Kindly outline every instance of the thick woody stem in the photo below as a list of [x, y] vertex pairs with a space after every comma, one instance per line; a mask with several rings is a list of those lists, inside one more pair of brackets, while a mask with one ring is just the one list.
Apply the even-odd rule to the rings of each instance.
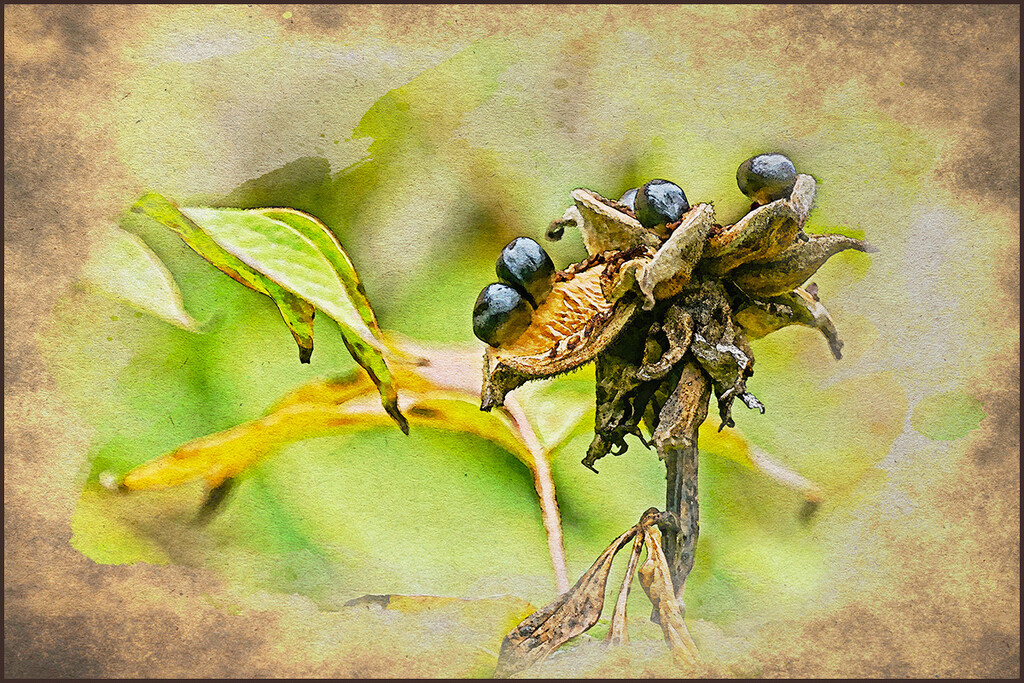
[[681, 611], [685, 613], [682, 597], [686, 579], [692, 568], [699, 529], [698, 490], [698, 429], [706, 418], [711, 389], [711, 384], [707, 376], [695, 362], [685, 364], [676, 392], [682, 411], [682, 419], [676, 423], [681, 428], [677, 434], [674, 445], [665, 449], [665, 459], [667, 472], [666, 511], [675, 515], [679, 521], [678, 528], [665, 527], [665, 549], [670, 568], [677, 601]]

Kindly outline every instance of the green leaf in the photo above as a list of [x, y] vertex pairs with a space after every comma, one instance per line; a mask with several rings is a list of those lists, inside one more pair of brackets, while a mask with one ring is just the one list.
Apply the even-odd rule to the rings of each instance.
[[180, 209], [184, 214], [223, 249], [250, 267], [327, 314], [365, 342], [383, 352], [387, 350], [368, 327], [347, 292], [344, 280], [334, 268], [332, 262], [318, 246], [290, 225], [264, 215], [258, 210], [190, 207]]
[[146, 215], [171, 229], [191, 248], [210, 263], [236, 281], [260, 293], [271, 297], [279, 309], [286, 325], [294, 337], [299, 348], [300, 363], [308, 363], [313, 350], [312, 325], [314, 310], [312, 306], [247, 265], [219, 246], [198, 226], [169, 201], [157, 193], [149, 193], [139, 198], [131, 208], [136, 212]]
[[112, 226], [105, 230], [81, 273], [81, 277], [87, 285], [105, 294], [188, 331], [195, 333], [198, 329], [198, 324], [185, 310], [180, 291], [172, 275], [160, 260], [139, 237]]
[[287, 208], [245, 210], [221, 208], [178, 208], [159, 195], [152, 193], [141, 198], [133, 207], [170, 227], [194, 250], [231, 277], [257, 291], [272, 297], [299, 346], [301, 363], [308, 363], [313, 349], [312, 324], [315, 308], [323, 310], [338, 323], [345, 345], [353, 357], [366, 371], [378, 389], [385, 410], [404, 432], [408, 434], [408, 424], [398, 407], [397, 387], [382, 354], [390, 351], [381, 339], [380, 330], [354, 267], [339, 243], [325, 226], [312, 216]]
[[[349, 300], [365, 325], [375, 338], [383, 343], [381, 332], [374, 314], [353, 264], [332, 233], [316, 218], [293, 209], [273, 208], [269, 209], [256, 209], [258, 213], [288, 226], [312, 243], [329, 262], [344, 288]], [[364, 368], [380, 392], [383, 406], [404, 432], [408, 433], [408, 425], [397, 406], [397, 392], [392, 374], [379, 351], [354, 334], [344, 324], [340, 327], [346, 346], [359, 365]]]

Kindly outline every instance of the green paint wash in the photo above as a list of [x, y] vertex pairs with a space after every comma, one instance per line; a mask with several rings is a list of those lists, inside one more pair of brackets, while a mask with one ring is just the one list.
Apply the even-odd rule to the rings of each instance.
[[958, 439], [977, 429], [986, 415], [981, 402], [960, 391], [953, 391], [929, 396], [920, 402], [914, 409], [911, 422], [915, 430], [932, 440], [945, 441]]

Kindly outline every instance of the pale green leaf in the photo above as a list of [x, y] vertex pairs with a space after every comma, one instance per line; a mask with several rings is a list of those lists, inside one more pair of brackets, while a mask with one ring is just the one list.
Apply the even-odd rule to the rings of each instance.
[[131, 210], [146, 215], [171, 229], [191, 248], [210, 263], [236, 281], [260, 293], [271, 297], [280, 310], [283, 320], [295, 339], [299, 349], [300, 362], [308, 363], [313, 349], [312, 326], [314, 307], [286, 290], [275, 282], [249, 267], [240, 260], [220, 247], [200, 228], [167, 199], [156, 193], [148, 193], [137, 200]]
[[172, 275], [159, 259], [139, 237], [112, 226], [103, 231], [82, 272], [82, 277], [86, 284], [105, 294], [188, 331], [197, 332], [198, 324], [185, 310], [180, 291]]

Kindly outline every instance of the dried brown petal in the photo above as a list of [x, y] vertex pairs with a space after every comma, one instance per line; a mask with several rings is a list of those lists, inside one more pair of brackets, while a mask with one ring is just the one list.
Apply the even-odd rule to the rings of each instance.
[[664, 459], [669, 449], [692, 447], [697, 428], [706, 418], [710, 387], [709, 383], [702, 378], [702, 370], [695, 362], [687, 362], [683, 369], [683, 373], [664, 403], [659, 413], [658, 424], [652, 436], [652, 442], [656, 448], [660, 458]]
[[777, 255], [772, 261], [745, 265], [730, 273], [730, 278], [744, 293], [752, 297], [766, 297], [783, 295], [791, 291], [809, 279], [832, 256], [849, 248], [864, 252], [872, 252], [876, 249], [864, 241], [840, 235], [811, 235], [807, 241], [794, 243], [784, 251]]
[[629, 642], [627, 630], [627, 603], [631, 585], [636, 571], [641, 550], [644, 544], [643, 534], [638, 533], [634, 540], [634, 544], [628, 561], [627, 570], [622, 582], [611, 620], [609, 632], [606, 639], [611, 645], [622, 645]]
[[648, 353], [660, 354], [660, 345], [655, 349], [650, 347], [656, 343], [647, 332], [651, 325], [650, 315], [640, 314], [624, 332], [596, 358], [596, 391], [595, 436], [581, 464], [596, 472], [594, 463], [615, 448], [614, 454], [621, 455], [629, 448], [624, 439], [626, 434], [640, 435], [638, 425], [644, 410], [657, 385], [646, 382], [638, 377], [637, 369]]
[[680, 306], [674, 304], [666, 311], [664, 324], [660, 326], [667, 338], [668, 348], [658, 359], [646, 362], [637, 370], [637, 375], [641, 380], [650, 381], [662, 378], [669, 372], [674, 365], [680, 361], [688, 350], [693, 336], [694, 324], [693, 317]]

